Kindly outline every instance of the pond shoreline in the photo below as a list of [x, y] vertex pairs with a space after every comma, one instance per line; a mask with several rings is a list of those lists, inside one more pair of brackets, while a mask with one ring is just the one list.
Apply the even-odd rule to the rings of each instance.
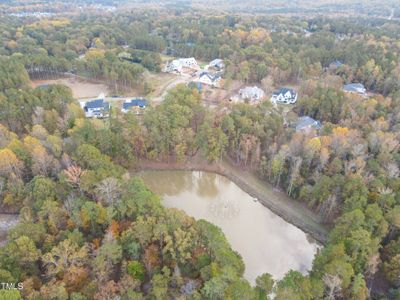
[[7, 235], [9, 230], [18, 223], [19, 215], [20, 214], [6, 213], [0, 213], [0, 247], [4, 246], [6, 244], [7, 240]]
[[299, 201], [289, 198], [285, 193], [275, 188], [266, 182], [260, 180], [254, 172], [244, 170], [225, 160], [220, 163], [206, 164], [203, 159], [194, 158], [186, 162], [180, 163], [170, 163], [145, 160], [140, 160], [135, 169], [136, 171], [155, 170], [169, 170], [196, 171], [213, 172], [227, 178], [233, 182], [249, 195], [257, 199], [259, 202], [286, 221], [297, 227], [311, 236], [320, 243], [324, 245], [327, 241], [329, 229], [322, 221], [321, 217]]

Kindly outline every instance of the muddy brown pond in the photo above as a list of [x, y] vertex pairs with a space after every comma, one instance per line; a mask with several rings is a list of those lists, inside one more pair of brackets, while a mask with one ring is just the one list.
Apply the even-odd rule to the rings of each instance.
[[299, 271], [305, 274], [311, 269], [313, 259], [320, 246], [317, 242], [302, 231], [275, 214], [241, 189], [234, 183], [223, 176], [213, 173], [193, 171], [144, 171], [140, 175], [150, 189], [162, 197], [164, 206], [178, 208], [197, 219], [204, 219], [220, 227], [230, 243], [233, 249], [240, 253], [245, 264], [245, 278], [254, 284], [256, 277], [266, 272], [272, 274], [275, 279], [280, 279], [291, 269]]
[[0, 214], [0, 247], [5, 245], [6, 243], [6, 239], [8, 230], [17, 224], [18, 220], [18, 215], [8, 214]]

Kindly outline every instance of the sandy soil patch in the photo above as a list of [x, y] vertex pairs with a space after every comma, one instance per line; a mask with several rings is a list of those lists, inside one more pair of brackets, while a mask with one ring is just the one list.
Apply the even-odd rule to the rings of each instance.
[[49, 80], [35, 80], [30, 83], [34, 87], [47, 84], [61, 84], [70, 87], [72, 91], [74, 98], [80, 99], [81, 98], [87, 98], [96, 97], [102, 94], [108, 95], [109, 91], [105, 84], [98, 83], [94, 83], [73, 78], [59, 78], [61, 79]]

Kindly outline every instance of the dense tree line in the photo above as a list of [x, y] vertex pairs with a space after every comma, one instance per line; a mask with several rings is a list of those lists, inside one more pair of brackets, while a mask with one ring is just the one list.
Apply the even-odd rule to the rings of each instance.
[[152, 71], [158, 71], [159, 58], [154, 54], [163, 52], [175, 56], [192, 56], [205, 61], [220, 57], [226, 60], [227, 68], [225, 77], [252, 83], [261, 83], [268, 78], [273, 85], [296, 83], [306, 79], [321, 77], [331, 62], [339, 60], [345, 65], [335, 71], [341, 78], [343, 82], [361, 82], [370, 90], [389, 95], [399, 90], [400, 74], [398, 69], [399, 47], [396, 41], [400, 35], [398, 22], [372, 18], [355, 20], [343, 18], [330, 19], [317, 17], [307, 20], [296, 18], [261, 17], [206, 16], [187, 13], [175, 19], [173, 11], [159, 12], [146, 11], [145, 13], [119, 14], [115, 16], [101, 15], [81, 15], [70, 20], [59, 19], [34, 22], [22, 19], [16, 21], [6, 17], [1, 21], [4, 32], [0, 53], [10, 55], [22, 55], [27, 71], [34, 76], [55, 76], [58, 72], [73, 71], [96, 78], [107, 79], [111, 86], [115, 86], [115, 80], [129, 87], [132, 83], [128, 77], [133, 77], [136, 81], [140, 80], [141, 70], [126, 63], [117, 63], [108, 56], [99, 54], [109, 50], [116, 55], [124, 51], [123, 47], [129, 47], [131, 51], [138, 50], [147, 51], [148, 57], [136, 61]]

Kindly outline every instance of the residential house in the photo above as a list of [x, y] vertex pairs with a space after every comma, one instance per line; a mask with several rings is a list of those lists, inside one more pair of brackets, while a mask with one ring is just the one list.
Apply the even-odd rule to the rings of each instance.
[[98, 118], [105, 118], [109, 116], [110, 106], [110, 104], [102, 99], [96, 99], [91, 101], [85, 102], [81, 102], [81, 106], [83, 109], [87, 118], [93, 118], [91, 117]]
[[334, 70], [339, 68], [344, 65], [341, 61], [337, 60], [336, 60], [332, 62], [331, 62], [329, 66], [329, 69]]
[[297, 100], [298, 95], [297, 94], [293, 89], [283, 87], [273, 93], [271, 98], [271, 102], [275, 104], [279, 103], [286, 104], [294, 104]]
[[204, 84], [210, 85], [215, 87], [219, 86], [219, 83], [221, 79], [221, 75], [217, 73], [215, 74], [205, 71], [200, 73], [199, 78], [195, 81], [197, 81]]
[[176, 72], [179, 73], [182, 71], [182, 66], [179, 60], [174, 60], [172, 61], [167, 63], [164, 70], [165, 72], [170, 73]]
[[216, 69], [218, 71], [220, 71], [224, 69], [225, 65], [222, 59], [216, 59], [212, 60], [209, 64], [209, 67]]
[[319, 130], [323, 127], [322, 126], [320, 122], [308, 116], [301, 116], [303, 117], [299, 117], [297, 121], [296, 120], [295, 128], [297, 132], [309, 132], [312, 130]]
[[309, 37], [313, 35], [313, 32], [310, 31], [306, 29], [303, 30], [305, 31], [303, 31], [305, 35], [305, 37]]
[[256, 86], [252, 86], [254, 87], [246, 87], [239, 90], [239, 95], [241, 99], [247, 101], [251, 103], [255, 103], [260, 102], [265, 95], [264, 91]]
[[351, 83], [349, 84], [345, 84], [343, 87], [344, 92], [351, 93], [356, 93], [361, 95], [365, 95], [366, 93], [366, 89], [363, 84], [359, 83]]
[[145, 109], [147, 106], [148, 105], [146, 100], [144, 99], [129, 99], [131, 100], [127, 100], [123, 103], [121, 111], [124, 113], [126, 113], [130, 111], [135, 111], [136, 114], [140, 114], [141, 112], [141, 110]]
[[177, 59], [167, 63], [164, 70], [166, 72], [170, 72], [168, 73], [174, 72], [181, 73], [183, 67], [184, 68], [195, 69], [199, 69], [199, 66], [196, 60], [192, 57], [193, 58], [183, 58]]

